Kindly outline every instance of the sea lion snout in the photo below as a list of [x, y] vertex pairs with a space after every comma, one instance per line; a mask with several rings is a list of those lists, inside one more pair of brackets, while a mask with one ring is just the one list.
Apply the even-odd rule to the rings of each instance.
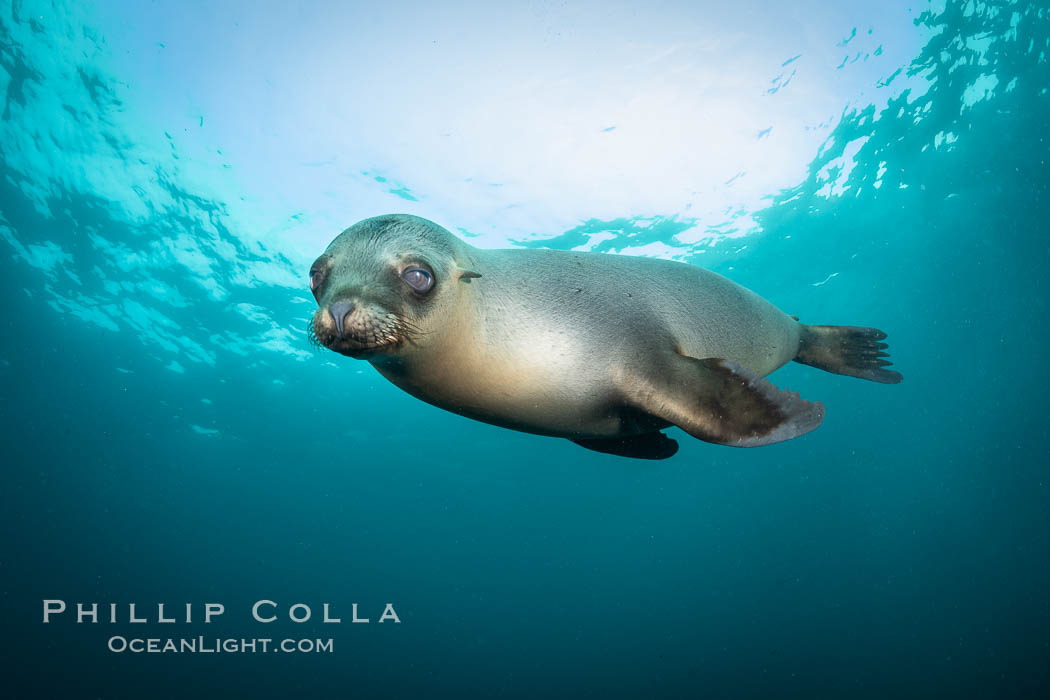
[[364, 358], [376, 352], [389, 352], [399, 347], [411, 331], [411, 325], [400, 315], [382, 306], [355, 298], [351, 300], [344, 297], [322, 306], [315, 313], [310, 325], [310, 336], [320, 345], [342, 354], [357, 358]]
[[338, 333], [341, 337], [344, 332], [344, 323], [347, 315], [353, 311], [353, 304], [348, 301], [343, 300], [334, 302], [330, 305], [328, 311], [336, 327]]

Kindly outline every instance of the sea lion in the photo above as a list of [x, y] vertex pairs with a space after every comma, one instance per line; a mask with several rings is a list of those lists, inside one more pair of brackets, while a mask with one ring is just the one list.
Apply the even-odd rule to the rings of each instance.
[[319, 306], [310, 324], [311, 335], [320, 345], [350, 357], [367, 360], [392, 383], [426, 402], [474, 419], [529, 433], [567, 438], [590, 450], [637, 458], [660, 459], [674, 455], [678, 444], [661, 432], [673, 424], [702, 441], [749, 448], [787, 440], [814, 430], [823, 420], [824, 406], [779, 389], [761, 378], [792, 360], [837, 373], [884, 383], [898, 383], [902, 375], [887, 369], [885, 334], [872, 328], [804, 325], [752, 292], [719, 275], [692, 265], [667, 260], [581, 252], [529, 249], [482, 250], [470, 246], [433, 222], [407, 214], [367, 218], [342, 232], [310, 268], [310, 286]]

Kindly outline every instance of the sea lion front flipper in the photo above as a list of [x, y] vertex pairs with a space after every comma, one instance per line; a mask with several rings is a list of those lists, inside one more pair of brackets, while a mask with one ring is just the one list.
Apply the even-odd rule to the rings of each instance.
[[666, 459], [674, 455], [678, 450], [678, 443], [661, 432], [655, 432], [640, 435], [612, 438], [592, 438], [570, 439], [574, 443], [589, 450], [631, 458], [657, 460]]
[[676, 425], [695, 437], [708, 442], [739, 447], [755, 447], [788, 440], [809, 432], [820, 424], [824, 416], [824, 407], [821, 403], [802, 400], [797, 393], [781, 390], [750, 370], [727, 360], [715, 358], [700, 360], [675, 353], [653, 373], [628, 382], [624, 389], [629, 402], [650, 414]]

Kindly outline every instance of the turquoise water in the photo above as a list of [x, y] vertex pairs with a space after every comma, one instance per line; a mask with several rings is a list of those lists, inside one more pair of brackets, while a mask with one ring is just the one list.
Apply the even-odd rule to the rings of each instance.
[[[0, 358], [5, 439], [2, 567], [6, 685], [14, 697], [358, 696], [825, 697], [1038, 697], [1050, 684], [1046, 393], [1050, 11], [1039, 3], [997, 1], [938, 4], [741, 4], [738, 9], [662, 6], [657, 13], [570, 5], [439, 11], [419, 7], [186, 5], [0, 3], [0, 229], [5, 333]], [[307, 340], [309, 263], [342, 227], [389, 210], [425, 215], [482, 247], [517, 245], [663, 256], [713, 268], [810, 322], [884, 328], [904, 383], [882, 386], [788, 365], [772, 381], [825, 403], [828, 417], [815, 433], [753, 451], [714, 447], [676, 432], [682, 449], [672, 460], [645, 464], [468, 421], [400, 394], [366, 364], [314, 349]], [[333, 638], [332, 654], [132, 654], [107, 651], [112, 635]], [[76, 624], [70, 614], [41, 625], [42, 600], [176, 606], [222, 602], [228, 611], [214, 624]], [[256, 624], [248, 611], [260, 599], [312, 606], [310, 622]], [[386, 602], [402, 622], [377, 624]], [[415, 54], [396, 43], [402, 34], [420, 40]], [[320, 623], [324, 602], [344, 624]], [[349, 624], [353, 602], [372, 623]]]

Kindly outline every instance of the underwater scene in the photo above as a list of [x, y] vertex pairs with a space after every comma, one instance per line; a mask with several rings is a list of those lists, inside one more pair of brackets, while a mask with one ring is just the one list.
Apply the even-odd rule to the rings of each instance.
[[12, 698], [397, 697], [735, 698], [1046, 697], [1050, 690], [1050, 456], [1047, 422], [1050, 270], [1050, 9], [1044, 1], [977, 0], [429, 3], [0, 0], [0, 246], [3, 467], [0, 590], [4, 621], [2, 696]]

